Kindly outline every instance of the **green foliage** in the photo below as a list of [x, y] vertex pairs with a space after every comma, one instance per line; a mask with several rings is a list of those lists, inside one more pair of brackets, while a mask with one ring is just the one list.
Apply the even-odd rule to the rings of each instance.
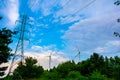
[[120, 1], [119, 0], [113, 3], [116, 5], [120, 5]]
[[86, 76], [89, 75], [95, 71], [98, 70], [101, 72], [103, 71], [103, 68], [105, 64], [104, 59], [104, 57], [97, 54], [98, 53], [92, 53], [94, 54], [90, 56], [90, 58], [77, 64], [77, 69], [81, 74]]
[[83, 76], [77, 71], [71, 71], [70, 73], [69, 71], [68, 78], [66, 79], [71, 80], [88, 80], [88, 78], [84, 76]]
[[56, 69], [58, 73], [60, 76], [60, 78], [65, 78], [66, 76], [69, 72], [74, 70], [75, 66], [75, 65], [74, 61], [70, 62], [72, 61], [68, 61], [64, 63], [58, 65], [57, 69]]
[[90, 59], [90, 63], [93, 64], [93, 68], [100, 69], [103, 65], [104, 67], [104, 60], [103, 56], [98, 55], [97, 53], [93, 53], [93, 55], [91, 55]]
[[[88, 58], [87, 60], [80, 62], [76, 65], [77, 67], [77, 71], [78, 71], [83, 75], [85, 76], [86, 75], [90, 74], [91, 70], [90, 69], [90, 63]], [[88, 66], [89, 66], [89, 67], [88, 68]]]
[[41, 66], [36, 66], [37, 60], [30, 57], [25, 59], [25, 63], [21, 64], [21, 62], [18, 67], [14, 72], [14, 76], [13, 79], [16, 80], [22, 80], [22, 78], [26, 80], [119, 80], [120, 78], [120, 57], [117, 56], [108, 58], [109, 57], [104, 57], [96, 53], [93, 53], [88, 59], [80, 62], [76, 64], [75, 63], [74, 61], [68, 61], [60, 64], [56, 67], [53, 67], [55, 68], [48, 70], [44, 70], [43, 72], [43, 68], [37, 68]]
[[89, 80], [106, 80], [107, 78], [103, 75], [101, 75], [101, 74], [97, 72], [93, 72], [91, 76], [90, 75]]
[[116, 65], [114, 69], [113, 75], [115, 79], [116, 80], [120, 80], [120, 65]]
[[12, 39], [13, 32], [11, 30], [4, 28], [3, 27], [0, 31], [0, 64], [4, 62], [7, 62], [11, 55], [11, 53], [10, 55], [11, 50], [8, 45], [11, 43], [12, 43], [13, 40]]
[[43, 71], [44, 71], [42, 67], [40, 66], [35, 65], [37, 62], [37, 60], [32, 58], [33, 57], [29, 57], [25, 59], [25, 63], [23, 64], [19, 63], [19, 67], [18, 65], [17, 69], [15, 69], [14, 74], [15, 78], [17, 76], [19, 76], [20, 79], [20, 77], [25, 78], [33, 78], [40, 77], [42, 75]]
[[25, 59], [25, 65], [29, 67], [30, 67], [37, 63], [37, 60], [32, 58], [33, 57], [29, 57]]
[[[120, 33], [118, 32], [114, 32], [114, 34], [116, 37], [120, 37]], [[118, 0], [115, 2], [113, 3], [116, 5], [120, 5], [120, 1]], [[117, 19], [117, 22], [120, 22], [120, 19]]]
[[[8, 58], [9, 59], [11, 55], [11, 51], [12, 51], [10, 47], [9, 46], [10, 42], [11, 44], [13, 40], [12, 39], [13, 34], [15, 33], [10, 30], [5, 28], [2, 28], [0, 31], [0, 64], [7, 62], [8, 62]], [[0, 76], [4, 75], [4, 70], [8, 69], [7, 68], [6, 66], [4, 67], [0, 67]]]
[[13, 77], [11, 76], [7, 76], [6, 78], [2, 79], [0, 79], [1, 80], [13, 80]]
[[114, 69], [113, 71], [113, 65], [110, 60], [110, 58], [109, 60], [106, 56], [105, 59], [105, 64], [102, 69], [102, 74], [106, 75], [107, 77], [112, 78], [113, 73]]
[[120, 34], [118, 32], [114, 32], [114, 34], [116, 37], [120, 37]]
[[58, 80], [59, 78], [59, 76], [57, 72], [56, 71], [52, 72], [48, 71], [45, 71], [42, 76], [42, 80]]

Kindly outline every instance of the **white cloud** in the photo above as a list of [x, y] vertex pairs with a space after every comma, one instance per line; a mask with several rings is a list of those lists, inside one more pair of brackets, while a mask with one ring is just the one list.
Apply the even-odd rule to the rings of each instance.
[[37, 0], [34, 1], [32, 0], [29, 1], [29, 6], [32, 11], [35, 12], [41, 12], [43, 16], [46, 16], [52, 13], [52, 10], [50, 10], [54, 7], [52, 6], [57, 6], [53, 3], [55, 3], [55, 0], [50, 1], [50, 2], [46, 0], [43, 1]]
[[[95, 17], [82, 20], [74, 24], [70, 27], [69, 28], [62, 37], [62, 39], [67, 40], [68, 40], [68, 43], [66, 43], [70, 46], [74, 46], [77, 45], [81, 50], [84, 54], [84, 52], [88, 52], [90, 53], [94, 52], [95, 49], [100, 52], [106, 52], [103, 50], [109, 50], [107, 49], [103, 49], [105, 44], [107, 45], [108, 43], [108, 41], [110, 45], [112, 43], [112, 46], [116, 45], [116, 43], [118, 44], [119, 42], [113, 40], [117, 38], [113, 35], [114, 30], [115, 31], [116, 31], [120, 32], [118, 31], [119, 29], [119, 25], [116, 21], [117, 18], [120, 12], [112, 12], [114, 13], [110, 13], [107, 15], [102, 15]], [[113, 48], [109, 46], [111, 45], [107, 46], [107, 48], [108, 46], [110, 50], [111, 49]], [[113, 42], [109, 42], [111, 41], [113, 41]], [[112, 51], [111, 52], [112, 54]]]
[[62, 24], [70, 23], [74, 21], [80, 20], [83, 19], [79, 16], [75, 16], [69, 15], [71, 16], [61, 17], [60, 19]]
[[[11, 65], [11, 61], [7, 62], [9, 63], [2, 63], [0, 66], [1, 67], [8, 67], [6, 71], [5, 69], [5, 75], [1, 76], [0, 75], [0, 79], [6, 77], [8, 75]], [[11, 69], [11, 73], [12, 72], [15, 70], [18, 65], [16, 64], [18, 64], [20, 60], [19, 59], [15, 61]]]
[[[64, 1], [66, 0], [61, 0], [60, 2], [62, 9], [61, 9], [57, 12], [55, 17], [64, 16], [66, 16], [73, 15], [73, 14], [84, 6], [86, 5], [86, 1], [88, 3], [90, 1], [86, 0], [82, 1], [83, 0], [72, 0]], [[80, 14], [76, 14], [74, 15], [78, 15]], [[69, 1], [69, 2], [68, 3], [68, 1]], [[65, 4], [66, 4], [66, 5], [65, 6]]]
[[94, 52], [101, 53], [102, 53], [106, 51], [105, 48], [101, 47], [97, 47]]
[[51, 68], [53, 68], [53, 67], [58, 65], [58, 64], [66, 61], [69, 60], [69, 59], [64, 56], [65, 54], [65, 53], [61, 51], [57, 51], [55, 47], [57, 47], [55, 45], [43, 46], [42, 46], [35, 45], [31, 47], [31, 51], [29, 48], [29, 51], [25, 52], [25, 56], [36, 58], [38, 61], [38, 65], [44, 66], [42, 67], [45, 69], [49, 69], [49, 57], [47, 57], [51, 54], [49, 53], [52, 53], [51, 58]]
[[[114, 4], [114, 0], [110, 0], [108, 4], [108, 1], [106, 0], [107, 1], [103, 0], [83, 0], [85, 1], [81, 0], [69, 0], [69, 1], [64, 7], [64, 5], [67, 1], [62, 0], [61, 2], [60, 0], [60, 3], [62, 8], [58, 11], [56, 12], [54, 18], [55, 16], [56, 21], [55, 19], [56, 22], [58, 18], [59, 20], [60, 18], [61, 22], [67, 23], [72, 21], [76, 21], [77, 19], [81, 20], [81, 17], [86, 18], [84, 19], [96, 17], [103, 15], [108, 15], [109, 13], [118, 12], [119, 10], [119, 6], [116, 7]], [[72, 15], [74, 15], [74, 17], [72, 20]], [[62, 18], [59, 17], [66, 17], [61, 19]], [[93, 2], [92, 3], [92, 4], [89, 3]], [[90, 4], [89, 6], [87, 5]], [[66, 20], [64, 19], [67, 18]]]
[[[30, 0], [29, 3], [29, 7], [33, 12], [37, 12], [34, 14], [38, 13], [36, 14], [40, 13], [41, 15], [41, 12], [43, 16], [46, 16], [50, 14], [53, 14], [53, 18], [56, 19], [52, 22], [56, 22], [56, 21], [58, 22], [60, 20], [62, 24], [69, 23], [77, 20], [81, 20], [83, 18], [89, 18], [101, 15], [104, 15], [110, 13], [114, 11], [114, 12], [119, 11], [119, 7], [116, 7], [114, 4], [114, 0], [109, 1], [109, 4], [107, 0], [106, 1], [104, 0], [83, 0], [85, 1], [81, 0], [61, 0], [59, 1], [53, 0], [49, 2], [48, 0], [41, 1], [39, 0], [32, 1], [34, 0]], [[103, 6], [104, 4], [105, 6], [105, 7]]]
[[43, 48], [40, 46], [32, 46], [32, 48], [30, 49], [37, 51], [37, 50], [41, 51]]
[[112, 57], [115, 56], [119, 56], [120, 50], [119, 51], [120, 41], [118, 40], [114, 40], [112, 41], [108, 41], [107, 43], [100, 47], [95, 48], [94, 52], [96, 52], [102, 54], [104, 56]]
[[42, 52], [47, 51], [45, 52], [49, 51], [48, 52], [54, 49], [57, 49], [55, 47], [57, 46], [55, 45], [43, 46], [33, 45], [31, 48], [32, 51], [38, 52]]
[[[68, 58], [63, 57], [64, 54], [66, 54], [60, 51], [59, 52], [57, 51], [50, 50], [50, 48], [51, 48], [55, 45], [52, 45], [48, 46], [43, 46], [45, 47], [39, 46], [32, 46], [31, 50], [32, 49], [33, 50], [24, 52], [25, 59], [27, 57], [32, 57], [36, 59], [37, 59], [38, 63], [35, 65], [39, 65], [42, 66], [45, 70], [49, 69], [49, 59], [48, 55], [49, 57], [51, 52], [52, 53], [51, 56], [51, 68], [58, 66], [59, 64], [69, 60]], [[13, 72], [16, 68], [18, 65], [17, 65], [20, 61], [21, 59], [19, 58], [21, 57], [16, 57], [14, 61], [13, 66], [11, 72]], [[11, 65], [10, 66], [11, 62], [10, 60], [8, 63], [5, 63], [1, 65], [0, 66], [8, 66], [8, 69], [4, 72], [7, 74], [3, 76], [3, 77], [7, 76], [9, 69]], [[18, 51], [16, 55], [19, 55], [20, 56], [20, 52]], [[39, 52], [36, 52], [37, 51]]]
[[32, 1], [34, 0], [30, 0], [28, 4], [29, 4], [29, 6], [33, 12], [39, 9], [40, 2], [41, 1], [37, 0]]
[[4, 6], [4, 9], [2, 11], [3, 14], [6, 18], [7, 16], [8, 22], [5, 23], [9, 25], [6, 26], [10, 25], [8, 26], [13, 27], [15, 25], [15, 21], [18, 19], [19, 15], [19, 0], [9, 0], [5, 2], [7, 3], [5, 4], [7, 4], [5, 8]]
[[[50, 54], [50, 52], [37, 53], [35, 52], [26, 52], [25, 55], [26, 56], [32, 57], [37, 59], [38, 61], [37, 65], [39, 65], [43, 66], [44, 69], [49, 69], [49, 57], [48, 57]], [[51, 56], [51, 68], [53, 68], [53, 67], [58, 65], [59, 64], [68, 60], [68, 59], [65, 58], [57, 54], [54, 53], [56, 52], [52, 52], [53, 54]]]
[[105, 45], [112, 45], [118, 47], [120, 46], [120, 41], [118, 40], [113, 40], [115, 41], [110, 41]]
[[36, 20], [32, 17], [30, 17], [28, 18], [32, 21]]

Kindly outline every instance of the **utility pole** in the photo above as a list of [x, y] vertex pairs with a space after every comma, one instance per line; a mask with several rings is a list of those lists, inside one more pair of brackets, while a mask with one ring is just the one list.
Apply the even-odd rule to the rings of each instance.
[[21, 61], [21, 66], [23, 64], [24, 54], [24, 46], [25, 32], [26, 32], [25, 28], [27, 24], [30, 24], [28, 23], [27, 22], [28, 17], [26, 15], [22, 15], [22, 19], [20, 20], [16, 20], [16, 22], [21, 23], [20, 29], [16, 30], [17, 31], [19, 35], [17, 44], [15, 50], [12, 60], [9, 70], [8, 75], [11, 73], [11, 70], [13, 66], [13, 64], [18, 52], [19, 49], [20, 51], [21, 52], [17, 55], [20, 55]]

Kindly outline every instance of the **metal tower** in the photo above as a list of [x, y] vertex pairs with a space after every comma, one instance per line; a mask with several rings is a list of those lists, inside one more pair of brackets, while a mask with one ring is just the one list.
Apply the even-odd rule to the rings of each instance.
[[[15, 50], [11, 63], [9, 70], [8, 76], [11, 72], [11, 70], [13, 66], [16, 56], [19, 56], [21, 59], [21, 66], [24, 58], [24, 44], [25, 34], [26, 30], [25, 29], [27, 23], [28, 25], [27, 21], [28, 17], [26, 15], [22, 15], [22, 19], [20, 20], [15, 21], [22, 24], [21, 25], [19, 29], [15, 31], [18, 32], [18, 36], [19, 35], [17, 44]], [[18, 53], [19, 50], [20, 53]]]
[[78, 58], [80, 62], [80, 54], [81, 54], [79, 49], [76, 47], [78, 53], [77, 54], [75, 57], [79, 57]]
[[51, 68], [51, 57], [52, 53], [51, 52], [49, 56], [47, 56], [49, 59], [49, 71]]

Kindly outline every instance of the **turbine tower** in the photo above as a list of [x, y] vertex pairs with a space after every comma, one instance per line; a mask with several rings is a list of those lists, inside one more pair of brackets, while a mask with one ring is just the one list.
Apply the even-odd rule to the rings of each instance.
[[75, 57], [78, 57], [79, 63], [80, 61], [80, 54], [81, 54], [79, 49], [78, 48], [77, 46], [76, 48], [78, 53], [77, 54]]
[[51, 51], [49, 56], [47, 56], [49, 59], [49, 71], [51, 68], [51, 57], [52, 53]]

